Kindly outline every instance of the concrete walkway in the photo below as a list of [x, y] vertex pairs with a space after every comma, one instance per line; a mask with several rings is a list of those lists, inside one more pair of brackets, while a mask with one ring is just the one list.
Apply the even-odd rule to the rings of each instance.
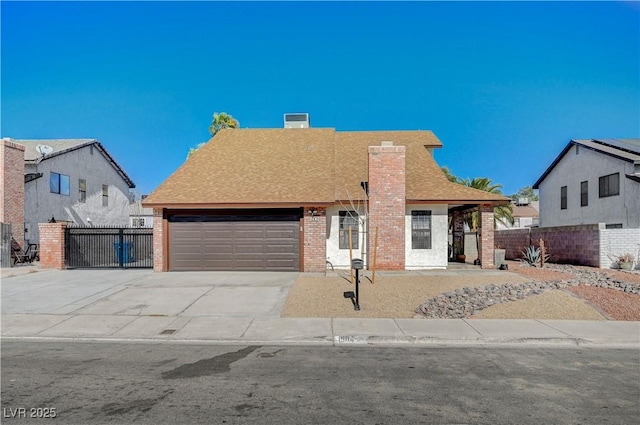
[[289, 290], [299, 273], [219, 272], [156, 273], [149, 270], [85, 270], [59, 271], [25, 267], [20, 273], [18, 269], [2, 269], [2, 315], [1, 334], [3, 339], [138, 341], [158, 342], [205, 343], [276, 345], [284, 344], [339, 345], [393, 345], [416, 346], [441, 345], [545, 345], [640, 348], [640, 322], [547, 320], [496, 320], [462, 319], [433, 320], [415, 319], [283, 318], [279, 317]]

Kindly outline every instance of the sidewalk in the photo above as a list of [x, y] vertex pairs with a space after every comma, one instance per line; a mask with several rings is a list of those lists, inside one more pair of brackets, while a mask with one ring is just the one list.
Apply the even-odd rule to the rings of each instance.
[[29, 271], [25, 268], [25, 274], [2, 278], [2, 339], [97, 341], [263, 345], [297, 344], [301, 345], [408, 346], [474, 345], [598, 347], [640, 349], [640, 322], [553, 320], [409, 319], [283, 318], [279, 316], [289, 290], [298, 273], [236, 273], [224, 272], [156, 273], [146, 270], [90, 270], [59, 271], [51, 270]]

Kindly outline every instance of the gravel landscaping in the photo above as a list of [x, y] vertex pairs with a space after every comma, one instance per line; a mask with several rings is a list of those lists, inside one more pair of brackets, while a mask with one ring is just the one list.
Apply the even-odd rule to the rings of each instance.
[[291, 289], [281, 317], [342, 317], [365, 318], [457, 318], [461, 317], [520, 319], [614, 320], [640, 320], [640, 273], [551, 264], [542, 269], [524, 266], [517, 262], [509, 261], [509, 271], [501, 274], [477, 272], [469, 275], [434, 273], [377, 273], [375, 284], [371, 284], [368, 270], [360, 283], [360, 311], [355, 311], [351, 302], [343, 297], [343, 292], [355, 290], [349, 280], [349, 271], [329, 276], [302, 274]]

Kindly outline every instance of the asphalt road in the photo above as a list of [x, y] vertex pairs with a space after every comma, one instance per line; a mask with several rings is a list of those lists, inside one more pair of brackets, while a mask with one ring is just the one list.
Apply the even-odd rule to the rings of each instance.
[[638, 351], [579, 348], [481, 348], [414, 348], [180, 345], [176, 344], [5, 341], [1, 345], [2, 362], [1, 389], [2, 423], [115, 424], [255, 424], [537, 424], [637, 424], [640, 417], [640, 359]]

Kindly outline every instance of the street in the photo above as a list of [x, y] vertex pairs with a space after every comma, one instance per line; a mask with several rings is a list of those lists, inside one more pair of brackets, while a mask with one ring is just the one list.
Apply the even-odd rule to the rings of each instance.
[[640, 416], [640, 360], [638, 351], [572, 347], [437, 347], [421, 348], [191, 345], [186, 344], [19, 341], [3, 340], [2, 345], [2, 423], [126, 424], [130, 423], [155, 424], [175, 423], [204, 424], [356, 424], [637, 424]]

